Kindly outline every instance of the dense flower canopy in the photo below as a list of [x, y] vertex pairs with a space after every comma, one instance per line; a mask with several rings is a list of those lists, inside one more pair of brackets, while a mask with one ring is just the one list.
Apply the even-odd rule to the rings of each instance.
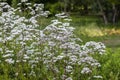
[[[39, 25], [37, 20], [35, 19], [39, 16], [45, 16], [45, 17], [49, 14], [42, 10], [42, 8], [44, 8], [42, 4], [35, 4], [39, 6], [33, 11], [33, 13], [37, 10], [38, 12], [36, 16], [36, 14], [29, 18], [23, 17], [25, 16], [22, 17], [16, 14], [15, 11], [18, 10], [13, 8], [8, 5], [4, 6], [10, 9], [6, 12], [2, 12], [2, 8], [0, 9], [2, 13], [0, 17], [0, 46], [0, 51], [1, 63], [12, 64], [21, 63], [21, 62], [29, 65], [30, 66], [30, 70], [27, 74], [34, 76], [36, 76], [38, 72], [37, 73], [35, 68], [43, 67], [48, 71], [50, 71], [61, 75], [56, 75], [56, 77], [53, 76], [54, 80], [60, 79], [63, 80], [72, 80], [72, 77], [69, 76], [72, 74], [74, 74], [75, 70], [75, 66], [76, 67], [82, 72], [79, 73], [84, 74], [88, 74], [92, 73], [92, 68], [101, 66], [99, 62], [90, 55], [93, 54], [103, 54], [105, 51], [105, 47], [103, 43], [99, 42], [90, 41], [83, 45], [78, 44], [83, 42], [82, 41], [81, 39], [76, 37], [76, 36], [73, 32], [75, 28], [70, 26], [70, 21], [73, 21], [64, 13], [56, 14], [56, 17], [58, 17], [58, 19], [52, 20], [50, 25], [47, 26], [42, 30], [39, 29], [40, 25]], [[1, 3], [1, 5], [6, 4], [8, 3]], [[19, 75], [21, 73], [15, 72]], [[27, 0], [23, 0], [24, 2]]]

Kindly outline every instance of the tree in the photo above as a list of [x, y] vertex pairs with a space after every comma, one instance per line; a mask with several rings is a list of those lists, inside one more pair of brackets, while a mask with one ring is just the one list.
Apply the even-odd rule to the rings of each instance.
[[120, 6], [119, 8], [120, 4], [120, 1], [118, 0], [108, 0], [112, 6], [113, 15], [112, 16], [112, 22], [114, 23], [118, 20], [115, 18], [119, 17], [119, 16]]
[[105, 24], [108, 24], [108, 20], [103, 8], [101, 4], [100, 0], [97, 0], [98, 5], [99, 7], [104, 20]]

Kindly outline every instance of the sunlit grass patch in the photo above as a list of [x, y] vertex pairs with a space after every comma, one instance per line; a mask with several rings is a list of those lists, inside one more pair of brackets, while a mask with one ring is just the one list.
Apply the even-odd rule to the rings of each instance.
[[120, 29], [110, 28], [112, 29], [106, 28], [105, 27], [103, 32], [107, 35], [116, 35], [116, 34], [120, 35]]
[[102, 36], [104, 36], [104, 34], [102, 30], [94, 23], [92, 23], [86, 26], [80, 27], [78, 27], [76, 29], [76, 34], [80, 34], [91, 37]]

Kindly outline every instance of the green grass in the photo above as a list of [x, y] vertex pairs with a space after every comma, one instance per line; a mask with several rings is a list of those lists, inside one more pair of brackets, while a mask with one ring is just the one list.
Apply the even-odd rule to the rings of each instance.
[[101, 73], [104, 79], [105, 80], [120, 80], [120, 51], [119, 53], [120, 49], [120, 48], [109, 49], [108, 47], [106, 54], [104, 56], [100, 57], [98, 57], [98, 59], [102, 65], [102, 66], [99, 72], [100, 72], [100, 75]]
[[[107, 35], [105, 29], [110, 30], [110, 33], [111, 33], [113, 28], [117, 29], [116, 30], [120, 29], [119, 26], [120, 26], [119, 23], [115, 25], [110, 24], [106, 25], [103, 24], [105, 23], [103, 23], [101, 18], [89, 16], [73, 16], [72, 18], [73, 20], [72, 25], [76, 28], [75, 33], [76, 35], [82, 39], [84, 43], [88, 41], [98, 41], [103, 42], [106, 46], [106, 52], [103, 56], [99, 57], [101, 56], [94, 56], [98, 59], [102, 66], [101, 66], [100, 70], [95, 73], [97, 73], [102, 74], [103, 78], [102, 80], [120, 80], [120, 34], [110, 34], [109, 35], [109, 31]], [[92, 80], [94, 80], [93, 78]], [[95, 80], [97, 80], [96, 78]]]
[[[118, 23], [114, 25], [111, 24], [105, 25], [104, 24], [101, 17], [93, 16], [82, 16], [76, 15], [75, 17], [75, 15], [71, 17], [73, 20], [71, 23], [73, 27], [74, 26], [76, 28], [75, 30], [75, 34], [85, 42], [93, 40], [91, 41], [100, 41], [104, 43], [106, 43], [104, 44], [108, 47], [120, 47], [120, 29], [119, 25], [120, 27], [120, 23]], [[115, 30], [118, 30], [119, 30], [119, 31], [114, 32], [116, 31]], [[118, 32], [119, 34], [116, 33]], [[116, 29], [114, 30], [112, 29]]]

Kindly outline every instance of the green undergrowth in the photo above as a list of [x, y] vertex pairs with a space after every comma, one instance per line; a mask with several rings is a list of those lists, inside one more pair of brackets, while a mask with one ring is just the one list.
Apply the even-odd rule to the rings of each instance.
[[[120, 80], [120, 34], [118, 34], [120, 31], [118, 31], [118, 33], [113, 34], [109, 34], [113, 32], [111, 31], [116, 31], [120, 29], [120, 27], [119, 23], [118, 23], [114, 25], [110, 24], [106, 25], [104, 25], [101, 19], [102, 18], [94, 17], [87, 16], [81, 17], [79, 15], [79, 17], [74, 16], [72, 17], [73, 21], [72, 25], [75, 25], [76, 31], [75, 29], [75, 34], [83, 40], [83, 44], [84, 43], [88, 41], [92, 41], [103, 42], [106, 46], [106, 53], [102, 56], [95, 56], [100, 63], [101, 63], [101, 67], [99, 71], [95, 71], [95, 73], [97, 73], [102, 74], [103, 78], [104, 79], [91, 79], [94, 80]], [[109, 32], [106, 31], [109, 30]], [[116, 30], [111, 30], [114, 29]]]
[[120, 80], [120, 48], [107, 48], [106, 53], [105, 55], [104, 53], [104, 55], [100, 57], [101, 56], [98, 57], [97, 55], [97, 59], [100, 61], [101, 65], [102, 65], [100, 70], [99, 73], [102, 74], [103, 78], [103, 80]]

